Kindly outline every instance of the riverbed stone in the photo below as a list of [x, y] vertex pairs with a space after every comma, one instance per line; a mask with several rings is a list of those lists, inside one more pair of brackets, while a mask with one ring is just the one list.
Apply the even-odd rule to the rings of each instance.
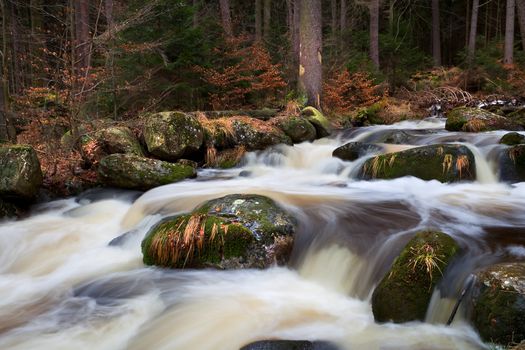
[[282, 264], [286, 263], [291, 252], [296, 225], [295, 219], [269, 198], [264, 196], [233, 194], [206, 202], [190, 213], [166, 219], [151, 229], [142, 243], [142, 248], [144, 264], [175, 268], [195, 268], [210, 267], [224, 269], [249, 268], [265, 268], [275, 263]]
[[315, 341], [293, 340], [262, 340], [244, 346], [239, 350], [338, 350], [339, 348], [332, 343], [324, 341]]
[[447, 267], [459, 250], [459, 247], [453, 238], [441, 232], [435, 231], [422, 231], [417, 233], [407, 244], [395, 261], [390, 269], [373, 292], [372, 301], [372, 311], [377, 322], [391, 322], [400, 323], [412, 321], [423, 321], [435, 286], [440, 282]]
[[0, 197], [0, 220], [4, 218], [13, 218], [18, 216], [19, 212], [19, 207], [14, 204], [10, 202], [3, 200]]
[[522, 126], [512, 119], [478, 108], [464, 107], [460, 107], [453, 109], [447, 113], [446, 130], [453, 131], [478, 132], [497, 130], [523, 130]]
[[367, 160], [363, 165], [360, 171], [359, 177], [366, 180], [373, 179], [392, 179], [407, 176], [412, 176], [420, 178], [424, 180], [437, 180], [444, 183], [471, 180], [476, 180], [476, 172], [474, 155], [466, 146], [449, 144], [440, 144], [413, 148], [403, 151], [379, 155]]
[[505, 345], [515, 344], [525, 340], [525, 263], [520, 262], [516, 263], [504, 263], [491, 266], [481, 271], [476, 274], [476, 282], [473, 287], [472, 296], [472, 322], [484, 341]]
[[104, 150], [107, 154], [121, 153], [128, 154], [134, 154], [140, 156], [144, 156], [144, 152], [138, 140], [133, 133], [130, 128], [122, 126], [117, 126], [115, 127], [109, 127], [101, 130], [95, 133], [95, 137]]
[[257, 150], [262, 150], [274, 145], [281, 144], [286, 144], [291, 145], [292, 141], [281, 129], [269, 123], [259, 120], [247, 117], [232, 117], [231, 128], [233, 129], [234, 141], [237, 146], [244, 146], [248, 151]]
[[511, 145], [525, 144], [525, 135], [515, 132], [505, 134], [499, 141], [500, 144]]
[[299, 143], [307, 141], [313, 141], [316, 137], [316, 128], [306, 118], [299, 116], [290, 116], [288, 117], [280, 118], [275, 121], [275, 124], [288, 136], [289, 136], [294, 143]]
[[357, 142], [351, 142], [346, 144], [335, 149], [332, 154], [335, 157], [348, 161], [353, 161], [365, 155], [372, 153], [378, 153], [383, 151], [383, 147], [373, 144]]
[[113, 154], [103, 158], [100, 162], [98, 170], [98, 174], [101, 181], [106, 185], [129, 189], [146, 190], [159, 186], [183, 180], [187, 178], [196, 176], [196, 171], [194, 167], [187, 165], [171, 163], [159, 160], [146, 158], [129, 154]]
[[144, 127], [144, 139], [149, 152], [163, 160], [171, 161], [190, 156], [198, 151], [203, 143], [204, 138], [204, 134], [202, 126], [196, 118], [182, 112], [162, 112], [148, 115]]
[[43, 182], [43, 177], [39, 160], [35, 151], [31, 146], [25, 145], [2, 145], [0, 148], [0, 196], [7, 197], [17, 197], [29, 199], [34, 198]]
[[525, 181], [525, 143], [520, 145], [513, 146], [502, 150], [499, 156], [499, 176], [501, 181], [506, 182], [513, 183]]
[[309, 106], [301, 110], [301, 116], [307, 120], [315, 127], [317, 136], [319, 138], [325, 137], [330, 135], [332, 130], [332, 126], [328, 120], [320, 111], [313, 107]]

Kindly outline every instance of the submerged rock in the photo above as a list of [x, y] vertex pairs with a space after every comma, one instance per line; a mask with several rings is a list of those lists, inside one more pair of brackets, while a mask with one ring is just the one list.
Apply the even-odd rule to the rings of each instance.
[[316, 341], [288, 340], [264, 340], [262, 341], [258, 341], [244, 346], [239, 350], [336, 350], [339, 348], [333, 344], [329, 342], [321, 341]]
[[171, 163], [154, 159], [149, 159], [134, 155], [122, 154], [112, 154], [102, 159], [99, 164], [98, 173], [100, 179], [104, 184], [121, 188], [144, 190], [163, 185], [179, 181], [196, 175], [196, 170], [192, 166]]
[[500, 144], [511, 145], [525, 144], [525, 136], [519, 133], [515, 132], [505, 134], [499, 141]]
[[372, 153], [377, 153], [383, 151], [383, 148], [377, 145], [373, 144], [357, 142], [351, 142], [346, 144], [335, 149], [332, 154], [335, 157], [348, 161], [353, 161], [365, 155]]
[[459, 107], [448, 112], [447, 116], [446, 127], [445, 125], [446, 130], [453, 131], [478, 132], [503, 129], [504, 130], [523, 130], [523, 127], [510, 118], [504, 117], [479, 108], [463, 107]]
[[501, 181], [513, 183], [525, 181], [525, 145], [518, 145], [502, 150], [499, 159], [499, 172]]
[[142, 243], [142, 248], [144, 264], [176, 268], [196, 268], [200, 267], [231, 268], [265, 268], [275, 263], [284, 264], [288, 260], [292, 247], [296, 224], [294, 219], [271, 199], [263, 196], [234, 194], [206, 202], [190, 213], [165, 219], [149, 231]]
[[149, 152], [163, 160], [175, 160], [186, 156], [190, 156], [194, 153], [197, 152], [203, 143], [204, 135], [202, 126], [196, 118], [181, 112], [163, 112], [154, 114], [148, 116], [144, 128], [144, 138]]
[[332, 130], [331, 124], [328, 120], [320, 111], [313, 107], [309, 106], [302, 110], [301, 115], [303, 117], [308, 121], [315, 127], [317, 136], [319, 138], [325, 137], [330, 135]]
[[94, 135], [104, 150], [108, 154], [120, 153], [129, 154], [134, 154], [140, 156], [144, 156], [144, 153], [138, 140], [133, 133], [128, 127], [110, 127], [99, 131]]
[[294, 143], [300, 143], [306, 141], [313, 141], [316, 137], [316, 128], [306, 119], [302, 117], [290, 116], [292, 117], [280, 118], [275, 122], [278, 127], [283, 130], [286, 135], [289, 136]]
[[13, 218], [18, 216], [19, 212], [19, 208], [15, 205], [9, 202], [0, 199], [0, 220], [4, 218]]
[[233, 131], [235, 144], [239, 146], [244, 146], [248, 150], [262, 150], [270, 146], [281, 144], [286, 144], [291, 145], [292, 141], [284, 132], [277, 127], [268, 123], [256, 119], [252, 119], [248, 117], [233, 117], [231, 125]]
[[460, 145], [440, 144], [442, 145], [432, 145], [414, 148], [398, 152], [375, 156], [364, 163], [361, 169], [359, 177], [363, 179], [392, 179], [407, 176], [414, 176], [426, 180], [437, 180], [443, 182], [452, 182], [466, 180], [476, 180], [475, 158], [472, 153], [467, 147]]
[[457, 243], [449, 236], [441, 232], [433, 231], [421, 231], [416, 234], [407, 244], [400, 254], [395, 260], [392, 267], [373, 292], [372, 301], [372, 311], [377, 322], [391, 322], [400, 323], [419, 320], [423, 321], [435, 286], [439, 283], [447, 267], [459, 249]]
[[525, 340], [525, 263], [512, 263], [508, 264], [500, 264], [492, 266], [476, 274], [477, 280], [473, 288], [472, 303], [472, 322], [478, 331], [481, 337], [485, 341], [492, 342], [504, 345], [515, 344]]
[[35, 197], [39, 189], [43, 182], [43, 177], [39, 161], [36, 152], [31, 146], [25, 145], [20, 145], [4, 146], [0, 146], [0, 196], [7, 197], [12, 197], [31, 198]]

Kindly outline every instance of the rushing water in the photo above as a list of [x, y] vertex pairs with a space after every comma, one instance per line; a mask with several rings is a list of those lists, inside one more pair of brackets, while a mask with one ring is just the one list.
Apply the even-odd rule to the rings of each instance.
[[[357, 129], [345, 132], [336, 137], [247, 155], [243, 167], [226, 171], [202, 170], [197, 179], [155, 188], [136, 199], [135, 193], [106, 191], [40, 205], [24, 220], [0, 223], [0, 349], [188, 349], [235, 350], [248, 343], [263, 339], [329, 340], [346, 349], [484, 349], [484, 345], [460, 312], [451, 326], [444, 326], [469, 274], [477, 268], [499, 261], [525, 259], [525, 210], [525, 183], [510, 185], [497, 182], [496, 156], [503, 131], [475, 134], [451, 133], [443, 130], [444, 121], [437, 119]], [[228, 271], [200, 270], [175, 271], [144, 267], [139, 244], [149, 228], [163, 216], [189, 211], [203, 201], [232, 193], [253, 193], [270, 196], [295, 215], [300, 223], [290, 266], [258, 270]], [[425, 228], [436, 228], [454, 236], [463, 248], [463, 255], [448, 271], [428, 310], [427, 321], [407, 324], [375, 324], [370, 305], [371, 292], [413, 233]], [[467, 145], [476, 154], [478, 181], [472, 183], [445, 184], [408, 177], [387, 181], [358, 181], [353, 178], [363, 159], [348, 163], [330, 156], [335, 148], [349, 141], [373, 142], [384, 133], [394, 129], [407, 129], [412, 137], [409, 145], [385, 145], [388, 152], [432, 143], [455, 142]]]

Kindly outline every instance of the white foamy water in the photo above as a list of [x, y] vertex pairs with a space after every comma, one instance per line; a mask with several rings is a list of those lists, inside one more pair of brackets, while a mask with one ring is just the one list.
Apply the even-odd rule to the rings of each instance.
[[[412, 234], [420, 229], [435, 228], [454, 236], [467, 253], [465, 261], [446, 277], [448, 286], [460, 286], [479, 260], [506, 254], [522, 260], [525, 247], [518, 237], [493, 237], [488, 232], [508, 228], [519, 229], [525, 227], [525, 183], [511, 185], [500, 183], [487, 156], [503, 132], [470, 135], [444, 132], [442, 119], [418, 122], [406, 122], [392, 126], [364, 128], [339, 137], [248, 154], [242, 168], [220, 171], [201, 171], [199, 178], [156, 188], [147, 192], [132, 204], [129, 196], [113, 195], [111, 199], [76, 201], [72, 199], [55, 202], [24, 220], [0, 223], [0, 349], [185, 349], [235, 350], [250, 342], [266, 339], [328, 340], [343, 349], [481, 349], [486, 347], [460, 314], [450, 327], [444, 326], [460, 288], [444, 290], [444, 300], [436, 293], [427, 318], [430, 323], [378, 324], [374, 322], [369, 299], [373, 289]], [[204, 201], [233, 193], [252, 193], [270, 196], [299, 219], [294, 258], [289, 267], [275, 267], [265, 270], [223, 271], [183, 271], [148, 268], [143, 265], [140, 243], [149, 228], [164, 216], [189, 211]], [[347, 162], [331, 157], [332, 150], [348, 141], [365, 140], [380, 132], [397, 129], [414, 130], [419, 133], [415, 144], [388, 146], [390, 151], [438, 142], [467, 143], [475, 154], [480, 178], [477, 182], [448, 184], [408, 177], [392, 180], [360, 181], [351, 177], [364, 161]], [[248, 176], [238, 176], [242, 170]]]

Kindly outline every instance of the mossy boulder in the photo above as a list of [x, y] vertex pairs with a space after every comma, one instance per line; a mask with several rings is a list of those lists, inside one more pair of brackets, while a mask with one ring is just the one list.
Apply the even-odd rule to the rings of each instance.
[[472, 301], [472, 315], [471, 321], [484, 341], [506, 345], [515, 344], [525, 340], [525, 262], [494, 265], [476, 274], [476, 282], [473, 288]]
[[522, 107], [515, 110], [508, 114], [507, 117], [517, 124], [522, 125], [520, 126], [525, 127], [525, 108]]
[[519, 182], [525, 181], [525, 144], [522, 144], [501, 150], [499, 157], [499, 170], [500, 180], [504, 182], [514, 183]]
[[437, 180], [441, 182], [452, 182], [476, 179], [476, 172], [474, 155], [467, 147], [460, 145], [443, 144], [441, 145], [430, 145], [382, 155], [378, 155], [366, 161], [361, 168], [359, 176], [362, 179], [392, 179], [407, 176], [412, 176], [420, 178], [424, 180]]
[[239, 165], [246, 151], [244, 147], [240, 146], [233, 149], [226, 149], [222, 151], [219, 151], [215, 160], [214, 166], [223, 169], [227, 169], [235, 167]]
[[525, 144], [525, 136], [519, 133], [515, 132], [505, 134], [499, 141], [500, 144], [511, 145]]
[[103, 129], [95, 133], [95, 137], [104, 150], [107, 154], [121, 153], [128, 154], [134, 154], [138, 156], [144, 156], [144, 152], [138, 140], [130, 129], [127, 127], [119, 126], [121, 127], [111, 127]]
[[281, 130], [277, 127], [269, 123], [248, 117], [233, 117], [231, 124], [231, 128], [233, 129], [234, 140], [236, 145], [243, 146], [248, 150], [262, 150], [268, 147], [279, 144], [292, 144], [292, 140]]
[[458, 107], [447, 113], [446, 130], [453, 131], [478, 132], [496, 130], [523, 130], [523, 127], [510, 118], [504, 117], [479, 108], [463, 107]]
[[332, 130], [332, 126], [328, 120], [320, 111], [313, 107], [310, 106], [305, 108], [301, 112], [301, 116], [305, 118], [308, 121], [315, 127], [317, 136], [319, 138], [325, 137], [330, 135]]
[[353, 161], [365, 155], [372, 153], [378, 153], [384, 150], [383, 148], [377, 145], [373, 144], [357, 142], [351, 142], [346, 144], [335, 149], [332, 154], [335, 157], [348, 161]]
[[338, 350], [339, 348], [334, 344], [329, 342], [323, 341], [316, 341], [292, 340], [262, 340], [244, 346], [239, 350]]
[[392, 267], [373, 292], [372, 301], [372, 311], [377, 322], [391, 322], [400, 323], [412, 321], [423, 321], [435, 286], [439, 283], [447, 267], [459, 250], [457, 243], [449, 236], [441, 232], [431, 231], [420, 231], [408, 243], [394, 262]]
[[300, 143], [306, 141], [311, 141], [315, 140], [316, 136], [316, 128], [308, 120], [303, 117], [297, 116], [289, 116], [291, 117], [280, 118], [275, 122], [278, 127], [283, 130], [286, 135], [289, 136], [294, 143]]
[[149, 152], [163, 160], [174, 160], [189, 156], [198, 151], [203, 143], [204, 138], [204, 134], [202, 126], [196, 118], [181, 112], [162, 112], [149, 115], [145, 123], [144, 130], [144, 139]]
[[263, 196], [234, 194], [206, 202], [190, 213], [167, 219], [151, 229], [143, 241], [142, 250], [145, 264], [176, 268], [189, 268], [212, 267], [225, 269], [236, 268], [266, 268], [274, 263], [285, 264], [291, 252], [296, 224], [294, 219], [271, 199]]
[[179, 181], [196, 175], [196, 171], [194, 167], [181, 164], [175, 164], [159, 160], [140, 157], [135, 155], [125, 154], [113, 154], [103, 158], [100, 162], [98, 170], [98, 174], [101, 182], [107, 185], [123, 188], [142, 190], [147, 190], [157, 186], [163, 185]]
[[373, 142], [389, 144], [412, 144], [416, 141], [417, 137], [406, 131], [402, 130], [386, 130], [385, 132], [381, 133], [375, 137], [374, 136]]
[[7, 197], [12, 197], [31, 198], [35, 197], [39, 189], [43, 182], [43, 177], [39, 161], [36, 152], [31, 146], [25, 145], [15, 145], [11, 146], [3, 145], [0, 148], [0, 196]]

